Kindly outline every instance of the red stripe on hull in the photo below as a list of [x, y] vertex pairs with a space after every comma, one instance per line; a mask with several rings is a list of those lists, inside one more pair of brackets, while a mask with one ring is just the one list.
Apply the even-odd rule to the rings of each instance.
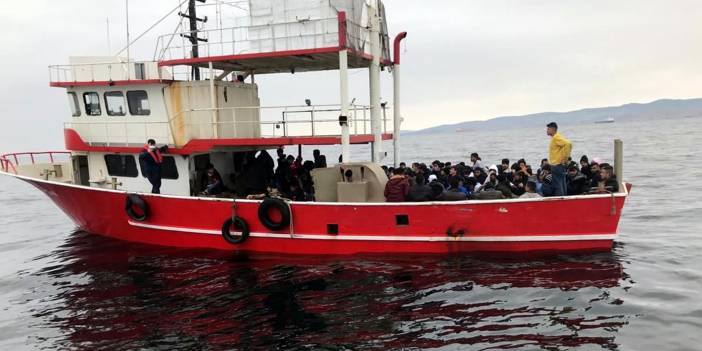
[[[279, 237], [251, 237], [242, 244], [234, 246], [224, 241], [220, 235], [191, 233], [142, 227], [131, 225], [124, 209], [125, 193], [106, 191], [22, 178], [43, 191], [79, 226], [89, 232], [130, 241], [167, 246], [297, 254], [414, 253], [451, 253], [481, 251], [501, 251], [505, 252], [611, 250], [612, 239], [590, 240], [591, 235], [616, 233], [620, 213], [625, 201], [625, 196], [564, 199], [551, 199], [544, 201], [520, 201], [464, 203], [375, 205], [297, 203], [292, 205], [294, 233], [321, 236], [327, 239], [282, 238], [280, 234], [290, 234], [287, 229], [276, 233]], [[142, 195], [151, 209], [151, 217], [140, 224], [156, 227], [174, 227], [205, 231], [218, 231], [224, 221], [231, 216], [232, 201], [146, 195]], [[245, 219], [253, 233], [270, 233], [257, 218], [258, 202], [237, 202], [237, 215]], [[427, 237], [428, 241], [346, 240], [341, 238], [350, 236], [388, 236]], [[452, 240], [446, 241], [448, 231], [456, 231], [460, 229], [465, 231], [462, 241]], [[397, 214], [408, 215], [410, 224], [406, 226], [397, 226], [394, 219]], [[340, 237], [326, 234], [327, 224], [338, 224]], [[475, 237], [498, 237], [500, 241], [466, 241]], [[532, 237], [555, 236], [558, 240], [531, 241]], [[616, 211], [612, 214], [613, 203]]]

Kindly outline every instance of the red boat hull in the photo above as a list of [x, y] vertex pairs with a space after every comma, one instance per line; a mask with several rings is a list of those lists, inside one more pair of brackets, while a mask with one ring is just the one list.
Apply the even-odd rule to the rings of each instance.
[[[621, 212], [628, 193], [530, 200], [507, 200], [387, 204], [291, 203], [292, 223], [290, 227], [274, 233], [263, 226], [258, 218], [259, 201], [182, 197], [140, 194], [148, 204], [151, 213], [148, 219], [142, 222], [131, 220], [125, 212], [126, 192], [77, 186], [22, 177], [17, 177], [34, 185], [50, 197], [79, 227], [88, 232], [130, 241], [167, 246], [293, 254], [420, 253], [435, 253], [440, 254], [483, 251], [510, 252], [539, 251], [578, 251], [611, 250]], [[237, 215], [246, 221], [252, 234], [244, 243], [233, 245], [224, 240], [220, 233], [222, 225], [232, 214], [234, 206]], [[409, 225], [396, 225], [396, 215], [407, 215]], [[338, 224], [338, 234], [327, 234], [327, 224]]]

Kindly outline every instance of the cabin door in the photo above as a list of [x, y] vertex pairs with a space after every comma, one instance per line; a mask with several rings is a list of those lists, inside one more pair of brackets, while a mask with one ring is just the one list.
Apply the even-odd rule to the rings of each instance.
[[79, 185], [90, 186], [89, 179], [88, 156], [73, 156], [72, 161], [74, 173], [74, 183]]

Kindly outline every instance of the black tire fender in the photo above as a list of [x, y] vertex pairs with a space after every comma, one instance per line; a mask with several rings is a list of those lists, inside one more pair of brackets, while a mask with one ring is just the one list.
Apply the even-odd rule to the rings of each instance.
[[[230, 218], [223, 223], [221, 232], [223, 237], [228, 243], [236, 245], [244, 242], [249, 237], [250, 231], [248, 224], [241, 217], [235, 216], [236, 217]], [[241, 230], [241, 235], [236, 236], [231, 234], [231, 230], [232, 226], [237, 230]]]
[[[144, 200], [143, 198], [136, 194], [127, 194], [125, 205], [125, 210], [127, 214], [132, 220], [139, 221], [143, 221], [147, 220], [150, 214], [149, 206]], [[141, 212], [141, 214], [137, 214], [134, 210], [134, 207], [137, 207]]]
[[[261, 223], [267, 228], [274, 231], [278, 231], [284, 229], [290, 225], [291, 217], [290, 209], [287, 203], [281, 199], [277, 198], [265, 198], [258, 208], [258, 216]], [[269, 218], [269, 209], [277, 209], [281, 215], [280, 221], [274, 221]]]

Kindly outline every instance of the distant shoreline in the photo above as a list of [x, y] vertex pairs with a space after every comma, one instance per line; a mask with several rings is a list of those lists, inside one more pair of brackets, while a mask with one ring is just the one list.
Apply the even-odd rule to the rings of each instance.
[[454, 132], [461, 133], [469, 131], [476, 131], [541, 126], [551, 121], [566, 125], [573, 125], [594, 123], [614, 117], [617, 123], [622, 122], [638, 120], [689, 118], [702, 117], [702, 97], [693, 99], [661, 99], [648, 103], [632, 103], [619, 106], [588, 108], [565, 112], [547, 112], [515, 116], [504, 116], [478, 121], [469, 121], [452, 124], [445, 124], [418, 130], [400, 132], [404, 135], [439, 134]]

